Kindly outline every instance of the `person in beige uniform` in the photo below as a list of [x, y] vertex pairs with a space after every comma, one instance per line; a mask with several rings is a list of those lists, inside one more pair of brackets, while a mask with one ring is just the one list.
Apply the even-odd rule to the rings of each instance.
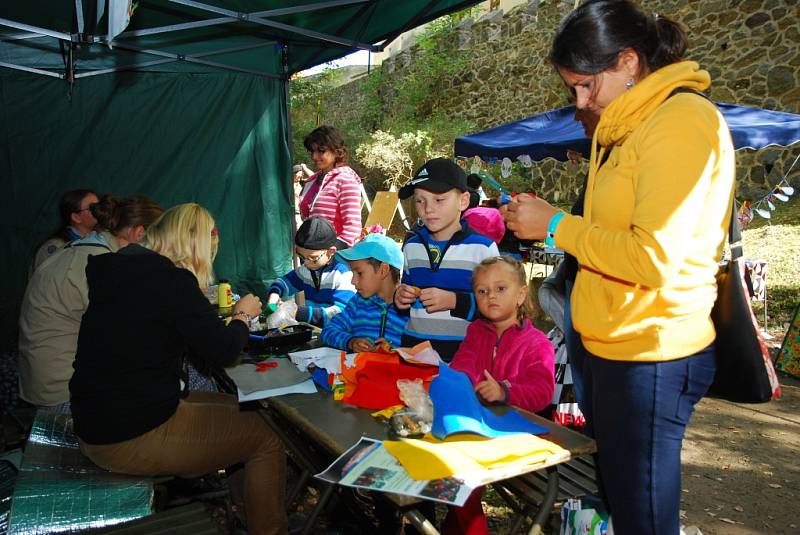
[[163, 211], [154, 201], [142, 196], [120, 198], [107, 195], [91, 206], [92, 216], [97, 219], [99, 229], [91, 232], [83, 238], [71, 242], [42, 262], [34, 272], [23, 297], [19, 322], [19, 377], [20, 395], [25, 401], [38, 406], [57, 406], [69, 402], [69, 381], [71, 377], [81, 319], [88, 305], [88, 291], [85, 270], [89, 256], [113, 252], [131, 243], [139, 242], [145, 230]]
[[91, 206], [99, 201], [98, 196], [94, 191], [87, 189], [78, 189], [65, 192], [59, 201], [60, 226], [37, 246], [30, 269], [31, 273], [48, 258], [60, 250], [63, 246], [71, 241], [84, 237], [95, 228], [97, 222], [91, 210]]

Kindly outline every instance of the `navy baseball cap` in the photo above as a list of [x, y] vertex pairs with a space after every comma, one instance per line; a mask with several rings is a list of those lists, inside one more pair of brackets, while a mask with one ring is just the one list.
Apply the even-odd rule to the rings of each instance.
[[402, 187], [399, 191], [399, 199], [406, 199], [412, 196], [415, 188], [419, 188], [436, 193], [443, 193], [455, 189], [464, 192], [468, 191], [467, 178], [464, 170], [451, 160], [447, 158], [435, 158], [427, 162], [418, 169], [411, 181]]

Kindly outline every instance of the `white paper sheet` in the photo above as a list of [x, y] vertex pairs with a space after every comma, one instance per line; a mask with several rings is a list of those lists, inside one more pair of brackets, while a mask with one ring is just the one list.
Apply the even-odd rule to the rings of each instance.
[[312, 378], [295, 385], [279, 388], [256, 391], [249, 394], [244, 394], [241, 390], [237, 388], [239, 402], [252, 401], [282, 395], [296, 393], [316, 393], [317, 390]]
[[[329, 347], [317, 347], [319, 348], [287, 353], [291, 360], [302, 371], [306, 371], [309, 365], [313, 364], [318, 367], [326, 369], [330, 373], [337, 374], [341, 373], [341, 350]], [[348, 354], [347, 357], [352, 358], [355, 354]]]

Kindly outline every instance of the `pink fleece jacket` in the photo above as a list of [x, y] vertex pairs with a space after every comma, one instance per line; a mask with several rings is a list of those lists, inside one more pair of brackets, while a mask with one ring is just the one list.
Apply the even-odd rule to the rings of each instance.
[[497, 381], [507, 381], [509, 397], [505, 403], [530, 411], [535, 412], [545, 409], [551, 402], [554, 390], [554, 350], [546, 335], [537, 329], [526, 319], [521, 326], [517, 325], [508, 328], [498, 340], [497, 334], [494, 324], [484, 319], [477, 319], [470, 324], [464, 339], [450, 364], [450, 368], [467, 373], [473, 385], [485, 380], [484, 369], [488, 371]]

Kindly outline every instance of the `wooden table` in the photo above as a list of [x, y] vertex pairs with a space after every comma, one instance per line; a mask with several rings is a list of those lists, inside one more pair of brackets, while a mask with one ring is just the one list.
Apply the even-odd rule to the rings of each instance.
[[[387, 426], [370, 416], [371, 411], [354, 407], [335, 401], [329, 392], [321, 391], [314, 394], [294, 394], [269, 398], [262, 401], [262, 415], [272, 428], [284, 441], [290, 453], [304, 471], [301, 479], [289, 495], [290, 500], [301, 490], [310, 476], [323, 470], [363, 436], [379, 440], [388, 439]], [[519, 474], [540, 470], [595, 451], [595, 444], [593, 440], [534, 414], [518, 410], [525, 417], [548, 430], [548, 434], [543, 436], [568, 451], [568, 455], [555, 456], [550, 460], [535, 466], [520, 467]], [[387, 494], [388, 498], [392, 501], [421, 533], [437, 533], [434, 527], [411, 506], [420, 501], [407, 496]], [[330, 485], [322, 491], [318, 505], [309, 517], [303, 533], [310, 533], [318, 515], [333, 492], [335, 485]], [[557, 474], [553, 471], [554, 479], [550, 509], [558, 486]], [[502, 406], [493, 408], [499, 415], [509, 411], [509, 407]]]

